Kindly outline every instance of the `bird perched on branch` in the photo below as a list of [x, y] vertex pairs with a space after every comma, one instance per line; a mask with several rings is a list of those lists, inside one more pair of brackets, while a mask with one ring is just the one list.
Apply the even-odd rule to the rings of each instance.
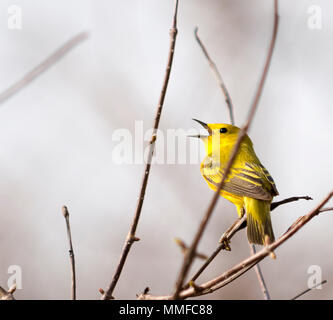
[[[271, 222], [270, 213], [270, 205], [274, 196], [278, 194], [273, 178], [261, 163], [255, 153], [252, 142], [249, 137], [245, 135], [234, 161], [228, 176], [219, 194], [230, 201], [236, 206], [238, 214], [240, 218], [246, 213], [247, 217], [247, 235], [250, 243], [261, 244], [274, 241], [274, 235]], [[208, 135], [201, 135], [193, 136], [201, 139], [204, 143], [206, 155], [200, 167], [201, 173], [210, 188], [216, 191], [223, 177], [227, 165], [237, 140], [240, 129], [235, 126], [227, 124], [207, 124], [198, 120], [192, 119], [201, 124], [208, 131]]]

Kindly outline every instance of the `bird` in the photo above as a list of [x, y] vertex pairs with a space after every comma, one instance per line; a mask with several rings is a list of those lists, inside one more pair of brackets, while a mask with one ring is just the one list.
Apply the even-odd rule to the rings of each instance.
[[[275, 240], [270, 214], [270, 207], [273, 197], [279, 195], [274, 181], [267, 169], [262, 165], [254, 150], [252, 141], [246, 133], [242, 141], [227, 178], [220, 192], [221, 196], [233, 203], [236, 207], [239, 218], [246, 214], [247, 224], [247, 235], [249, 243], [263, 245], [273, 242]], [[191, 137], [199, 138], [203, 141], [206, 154], [200, 166], [201, 174], [208, 185], [212, 190], [216, 191], [224, 175], [226, 167], [230, 158], [239, 135], [241, 129], [231, 124], [217, 123], [208, 124], [196, 119], [192, 119], [202, 125], [207, 131], [209, 135], [195, 135]]]

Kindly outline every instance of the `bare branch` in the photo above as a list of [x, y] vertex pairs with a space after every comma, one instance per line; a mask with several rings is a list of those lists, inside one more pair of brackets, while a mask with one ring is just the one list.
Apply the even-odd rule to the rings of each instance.
[[[306, 215], [298, 218], [288, 229], [283, 235], [274, 242], [268, 245], [255, 254], [242, 261], [221, 275], [213, 279], [198, 286], [199, 290], [191, 287], [180, 292], [178, 297], [181, 299], [185, 299], [190, 297], [199, 296], [211, 293], [225, 286], [246, 272], [266, 257], [277, 248], [284, 243], [296, 233], [312, 219], [316, 216], [320, 214], [323, 207], [333, 196], [333, 191], [331, 191], [321, 202], [316, 208]], [[170, 300], [174, 299], [174, 295], [161, 296], [141, 295], [139, 299], [158, 300]]]
[[72, 242], [71, 231], [69, 219], [69, 212], [66, 206], [62, 206], [62, 212], [64, 217], [66, 221], [66, 225], [67, 233], [69, 244], [69, 254], [71, 266], [71, 298], [72, 300], [76, 300], [76, 280], [75, 263], [75, 259], [73, 247]]
[[233, 125], [235, 124], [234, 115], [234, 109], [232, 103], [232, 101], [226, 86], [218, 69], [216, 65], [212, 59], [210, 57], [206, 48], [202, 42], [198, 35], [198, 27], [196, 27], [194, 31], [194, 33], [195, 37], [205, 56], [209, 63], [209, 65], [212, 71], [225, 98], [225, 101], [227, 105], [231, 124]]
[[[317, 284], [314, 286], [303, 291], [291, 299], [291, 300], [295, 300], [302, 296], [303, 295], [316, 288], [328, 282], [326, 281], [328, 280], [323, 280], [321, 283]], [[322, 212], [324, 211], [319, 211]]]
[[176, 288], [174, 294], [175, 300], [179, 297], [178, 295], [182, 288], [184, 280], [192, 263], [198, 244], [200, 240], [217, 202], [220, 196], [220, 191], [223, 187], [225, 182], [228, 177], [230, 170], [238, 152], [240, 146], [250, 126], [256, 111], [267, 75], [271, 60], [276, 39], [278, 26], [278, 11], [277, 0], [274, 0], [274, 24], [272, 36], [266, 60], [262, 74], [257, 90], [256, 94], [252, 103], [247, 120], [241, 130], [231, 156], [225, 169], [225, 173], [219, 184], [211, 202], [202, 220], [191, 245], [184, 258], [183, 264], [176, 282]]
[[153, 132], [150, 143], [147, 164], [146, 164], [143, 176], [140, 193], [136, 209], [130, 229], [123, 247], [120, 259], [117, 266], [116, 271], [110, 284], [104, 295], [101, 298], [105, 300], [114, 298], [111, 296], [116, 286], [126, 260], [127, 256], [134, 241], [138, 240], [135, 235], [143, 204], [150, 171], [152, 158], [154, 153], [158, 129], [167, 89], [171, 71], [176, 41], [177, 31], [178, 0], [175, 0], [175, 4], [172, 27], [170, 31], [170, 44], [167, 65], [163, 84], [157, 108], [154, 125]]
[[75, 47], [80, 43], [88, 38], [88, 32], [82, 32], [71, 39], [53, 53], [45, 60], [25, 75], [18, 81], [12, 85], [0, 94], [0, 105], [15, 94], [28, 85], [41, 74], [47, 70], [57, 62], [63, 57], [71, 50]]

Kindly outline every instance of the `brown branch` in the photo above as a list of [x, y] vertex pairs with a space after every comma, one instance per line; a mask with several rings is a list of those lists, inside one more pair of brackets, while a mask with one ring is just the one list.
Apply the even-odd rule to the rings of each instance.
[[233, 125], [235, 124], [234, 117], [234, 109], [232, 103], [232, 101], [226, 86], [218, 69], [216, 65], [209, 55], [207, 50], [200, 38], [199, 39], [198, 32], [198, 27], [196, 27], [194, 31], [194, 33], [195, 37], [205, 56], [208, 61], [210, 67], [212, 71], [225, 98], [225, 101], [227, 105], [231, 124]]
[[[323, 280], [321, 283], [317, 284], [314, 286], [303, 291], [291, 299], [291, 300], [295, 300], [302, 296], [303, 295], [316, 288], [319, 286], [323, 285], [323, 284], [327, 283], [327, 280]], [[322, 210], [319, 212], [323, 212]]]
[[4, 91], [0, 95], [0, 104], [4, 103], [8, 99], [25, 87], [29, 84], [41, 74], [51, 67], [70, 51], [80, 43], [88, 38], [88, 32], [82, 32], [71, 39], [53, 53], [45, 60], [25, 75], [18, 81], [9, 87]]
[[16, 284], [12, 284], [14, 285], [7, 291], [1, 287], [0, 288], [0, 300], [15, 300], [14, 296], [13, 295], [14, 291], [15, 293], [16, 288]]
[[148, 157], [143, 176], [140, 193], [136, 209], [129, 232], [122, 250], [121, 256], [117, 266], [116, 271], [110, 284], [102, 298], [103, 300], [111, 299], [126, 260], [127, 256], [134, 241], [138, 240], [135, 235], [143, 204], [150, 171], [151, 163], [153, 157], [159, 124], [167, 89], [173, 60], [176, 41], [177, 31], [178, 0], [175, 0], [175, 4], [172, 27], [170, 31], [170, 44], [167, 65], [163, 84], [157, 108], [154, 124], [153, 132], [150, 143]]
[[67, 233], [69, 244], [69, 254], [71, 266], [71, 298], [72, 300], [76, 300], [76, 278], [75, 263], [75, 259], [73, 247], [72, 242], [71, 231], [69, 219], [69, 212], [66, 206], [62, 206], [62, 212], [64, 217], [66, 221], [66, 225]]
[[[283, 235], [274, 242], [268, 245], [255, 254], [242, 261], [221, 275], [213, 279], [198, 286], [199, 290], [191, 287], [180, 292], [178, 297], [181, 299], [185, 299], [191, 297], [199, 296], [211, 293], [223, 287], [236, 279], [273, 252], [273, 251], [284, 243], [296, 233], [312, 219], [316, 216], [320, 214], [323, 207], [333, 196], [333, 191], [331, 191], [321, 202], [316, 208], [306, 215], [299, 218], [293, 223]], [[170, 300], [174, 299], [174, 295], [159, 296], [145, 295], [141, 295], [139, 299], [156, 300]]]
[[258, 86], [257, 91], [251, 106], [247, 120], [241, 130], [231, 156], [225, 169], [225, 173], [219, 184], [211, 202], [201, 222], [191, 245], [184, 258], [183, 264], [176, 282], [176, 288], [174, 294], [174, 298], [177, 299], [180, 291], [182, 290], [184, 280], [192, 263], [196, 249], [217, 202], [220, 196], [220, 191], [224, 185], [225, 182], [228, 177], [230, 170], [238, 152], [240, 146], [250, 126], [257, 108], [261, 95], [268, 71], [270, 64], [276, 39], [278, 26], [278, 11], [277, 0], [274, 0], [274, 24], [272, 36], [266, 60], [261, 78]]

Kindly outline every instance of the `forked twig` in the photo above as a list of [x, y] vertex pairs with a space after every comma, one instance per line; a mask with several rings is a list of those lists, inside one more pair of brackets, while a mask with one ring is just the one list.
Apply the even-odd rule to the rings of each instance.
[[[237, 219], [229, 233], [224, 235], [224, 239], [221, 239], [219, 245], [211, 255], [200, 268], [192, 277], [189, 282], [195, 282], [197, 279], [208, 266], [215, 258], [221, 250], [222, 250], [226, 249], [226, 243], [229, 243], [231, 239], [241, 228], [244, 223], [246, 223], [246, 215], [244, 215], [241, 219]], [[189, 286], [190, 285], [186, 284], [183, 289], [185, 289], [189, 287]]]
[[0, 95], [0, 104], [4, 103], [4, 102], [29, 84], [41, 74], [51, 67], [58, 61], [66, 54], [80, 43], [88, 38], [88, 32], [82, 32], [77, 35], [71, 39], [63, 45], [53, 53], [45, 60], [25, 75], [18, 81], [9, 87], [4, 91]]
[[200, 240], [217, 202], [220, 196], [220, 192], [229, 174], [231, 168], [240, 146], [250, 126], [257, 108], [261, 95], [268, 71], [270, 64], [276, 39], [278, 26], [278, 11], [277, 0], [274, 0], [274, 23], [272, 36], [266, 60], [260, 81], [253, 101], [250, 110], [247, 120], [240, 132], [238, 138], [227, 165], [225, 169], [225, 173], [219, 184], [211, 202], [201, 222], [191, 245], [184, 258], [183, 264], [176, 282], [176, 288], [173, 297], [175, 299], [179, 298], [179, 294], [183, 286], [184, 280], [192, 263], [198, 244]]
[[[188, 247], [182, 239], [178, 238], [174, 238], [175, 243], [179, 246], [183, 254], [185, 254], [188, 249]], [[204, 254], [202, 253], [196, 253], [195, 255], [197, 258], [205, 260], [209, 258]]]
[[212, 71], [225, 98], [225, 101], [227, 105], [231, 124], [233, 125], [235, 124], [234, 115], [234, 109], [233, 107], [231, 98], [226, 86], [218, 69], [216, 65], [209, 55], [207, 50], [205, 46], [201, 40], [198, 35], [198, 27], [196, 27], [194, 31], [194, 33], [195, 37], [205, 56], [209, 63], [209, 65]]
[[[264, 247], [260, 251], [244, 260], [219, 276], [200, 285], [197, 285], [195, 289], [192, 287], [180, 291], [178, 298], [182, 299], [209, 294], [225, 286], [236, 279], [273, 252], [276, 249], [284, 243], [296, 233], [312, 219], [316, 216], [320, 214], [323, 207], [333, 196], [333, 191], [331, 191], [321, 202], [316, 208], [304, 216], [298, 218], [288, 229], [283, 235], [272, 243]], [[174, 295], [159, 296], [145, 295], [141, 295], [138, 299], [155, 300], [170, 300], [174, 299]]]
[[69, 212], [66, 206], [62, 206], [62, 212], [66, 222], [66, 226], [68, 239], [69, 243], [69, 253], [71, 268], [71, 298], [72, 300], [76, 300], [76, 280], [75, 261], [75, 257], [72, 242], [71, 230], [70, 226], [69, 217]]
[[148, 157], [143, 176], [140, 193], [136, 209], [129, 232], [126, 239], [115, 273], [112, 280], [105, 293], [103, 294], [102, 299], [107, 300], [113, 298], [113, 292], [117, 284], [128, 254], [134, 241], [140, 240], [135, 235], [143, 204], [150, 171], [151, 163], [153, 157], [159, 124], [167, 89], [173, 60], [177, 33], [178, 32], [177, 27], [178, 0], [175, 0], [175, 4], [172, 27], [170, 31], [170, 44], [167, 65], [163, 84], [157, 108], [154, 125], [153, 132], [150, 143]]

